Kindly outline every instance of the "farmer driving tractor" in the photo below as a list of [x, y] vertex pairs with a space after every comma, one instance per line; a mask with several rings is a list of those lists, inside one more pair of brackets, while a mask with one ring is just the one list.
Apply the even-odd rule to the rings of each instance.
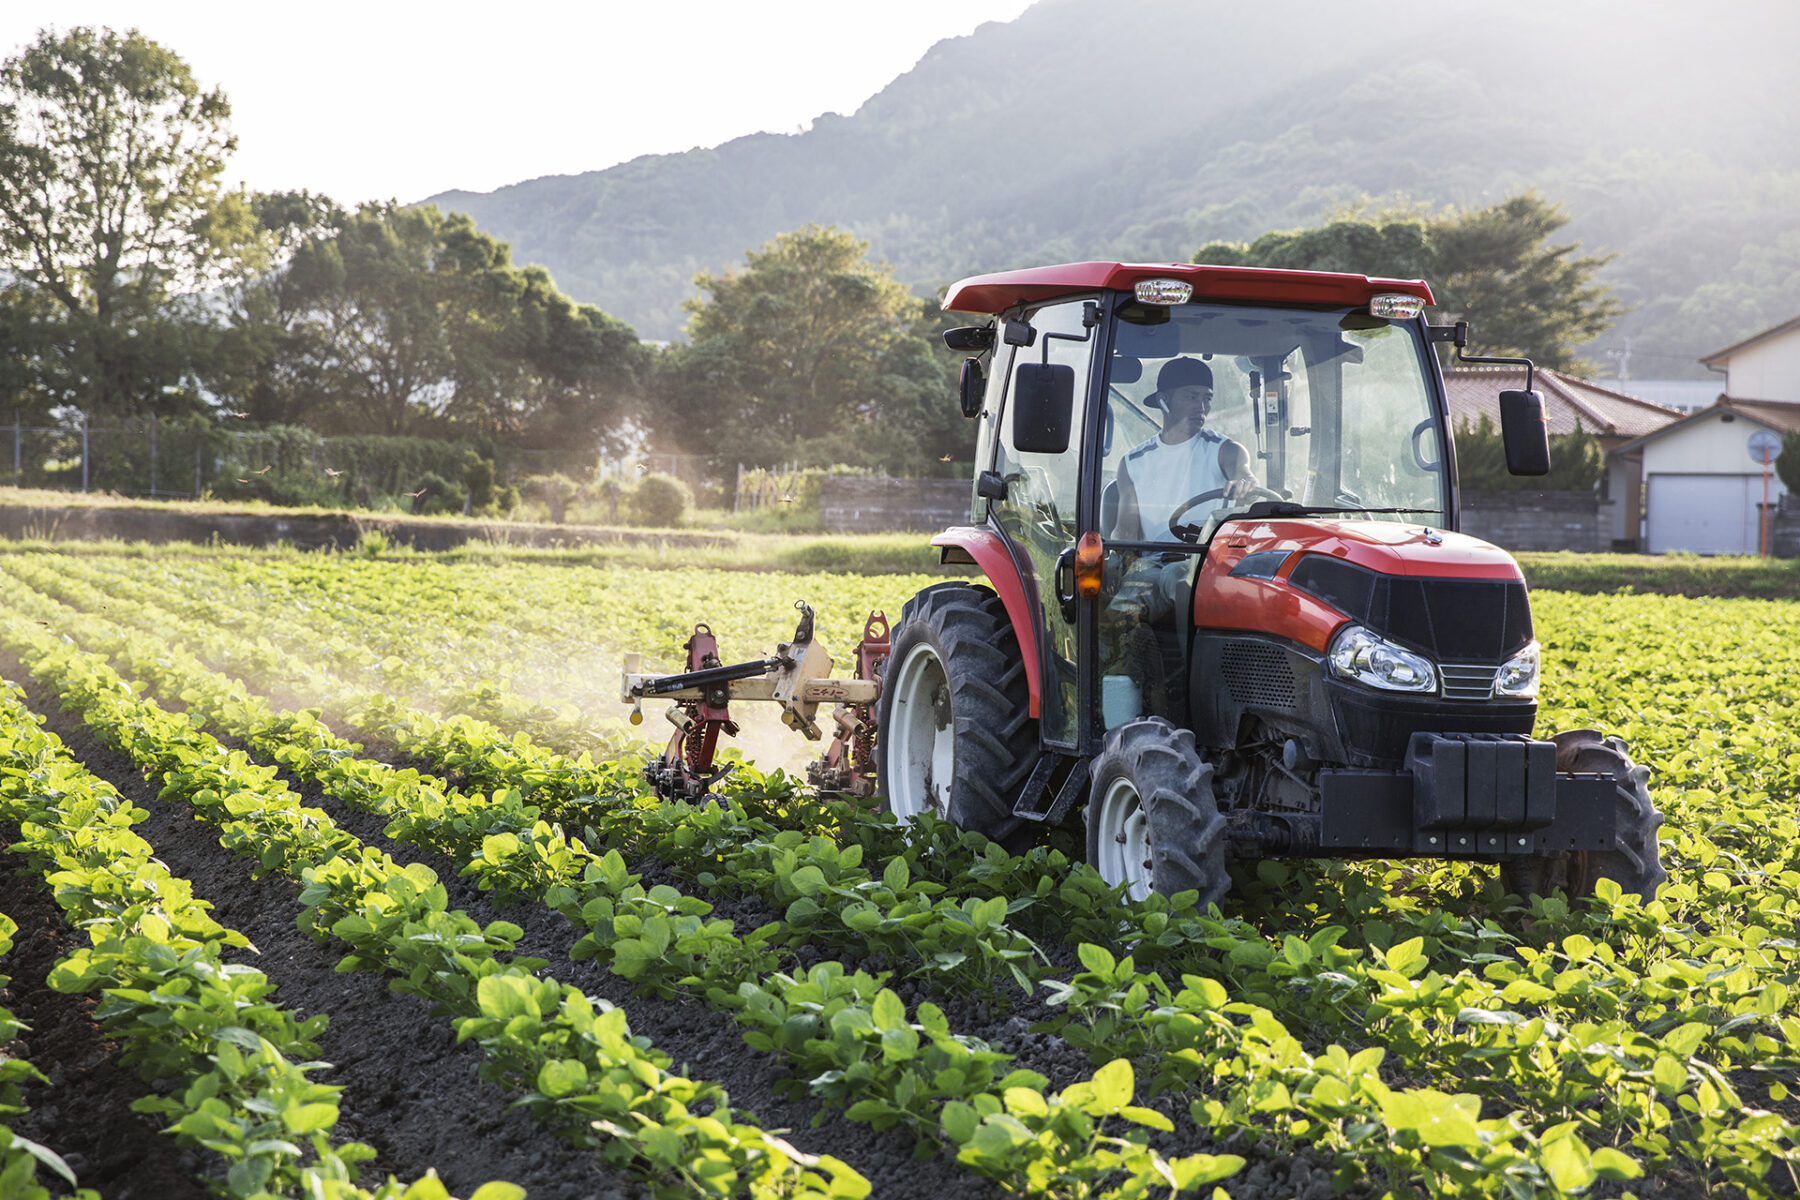
[[1211, 367], [1198, 359], [1184, 356], [1168, 360], [1157, 374], [1157, 388], [1144, 403], [1162, 411], [1161, 433], [1130, 450], [1118, 466], [1119, 511], [1113, 537], [1133, 540], [1162, 539], [1170, 518], [1186, 498], [1217, 490], [1220, 505], [1230, 505], [1256, 486], [1247, 449], [1240, 443], [1206, 427], [1215, 392]]

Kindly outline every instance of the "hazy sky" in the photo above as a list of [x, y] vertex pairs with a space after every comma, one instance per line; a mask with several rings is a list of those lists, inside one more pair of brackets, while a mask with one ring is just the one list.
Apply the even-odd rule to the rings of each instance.
[[481, 191], [539, 176], [599, 169], [644, 153], [681, 151], [764, 130], [791, 132], [824, 112], [850, 113], [944, 38], [968, 34], [983, 22], [1016, 18], [1030, 0], [692, 0], [666, 5], [629, 0], [414, 3], [328, 0], [282, 5], [183, 0], [0, 0], [0, 57], [12, 57], [45, 26], [104, 25], [137, 29], [183, 56], [204, 86], [221, 86], [231, 101], [239, 149], [226, 177], [256, 190], [307, 189], [347, 202], [391, 198], [410, 201], [453, 188]]

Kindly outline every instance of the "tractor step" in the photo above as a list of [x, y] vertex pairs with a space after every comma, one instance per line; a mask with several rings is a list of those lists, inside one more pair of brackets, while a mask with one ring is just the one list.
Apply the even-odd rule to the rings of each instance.
[[[1085, 796], [1089, 778], [1090, 758], [1046, 752], [1040, 755], [1013, 809], [1013, 815], [1036, 823], [1059, 824], [1074, 805]], [[1052, 790], [1052, 781], [1065, 769], [1059, 785]]]

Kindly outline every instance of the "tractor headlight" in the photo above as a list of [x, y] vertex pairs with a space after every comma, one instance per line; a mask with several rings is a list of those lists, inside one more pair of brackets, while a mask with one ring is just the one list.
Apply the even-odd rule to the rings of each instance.
[[1341, 677], [1386, 690], [1413, 692], [1430, 692], [1437, 688], [1436, 670], [1428, 659], [1389, 641], [1361, 626], [1349, 625], [1332, 640], [1328, 655], [1333, 672]]
[[1530, 643], [1514, 657], [1501, 666], [1495, 677], [1494, 694], [1499, 697], [1516, 698], [1535, 698], [1539, 691], [1540, 669], [1540, 649], [1535, 641]]

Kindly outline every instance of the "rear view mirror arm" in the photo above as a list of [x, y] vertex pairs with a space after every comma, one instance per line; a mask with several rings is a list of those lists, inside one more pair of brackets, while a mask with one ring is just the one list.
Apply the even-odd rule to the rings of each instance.
[[1532, 359], [1521, 357], [1487, 356], [1467, 355], [1459, 345], [1456, 351], [1456, 358], [1463, 363], [1482, 365], [1507, 365], [1524, 366], [1527, 372], [1525, 390], [1531, 392], [1535, 368]]

